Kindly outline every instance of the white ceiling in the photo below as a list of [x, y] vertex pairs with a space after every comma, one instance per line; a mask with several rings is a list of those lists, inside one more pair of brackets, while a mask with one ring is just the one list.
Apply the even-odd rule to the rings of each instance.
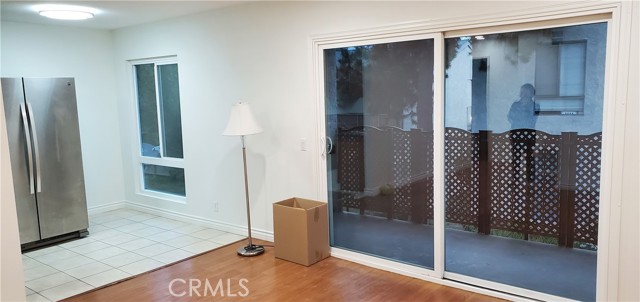
[[[113, 29], [161, 20], [219, 8], [242, 3], [243, 1], [127, 1], [8, 1], [0, 0], [0, 20], [5, 21], [10, 21], [43, 24], [58, 25], [102, 29]], [[60, 4], [89, 7], [97, 10], [94, 18], [80, 21], [70, 21], [54, 20], [40, 16], [32, 7], [42, 4]]]

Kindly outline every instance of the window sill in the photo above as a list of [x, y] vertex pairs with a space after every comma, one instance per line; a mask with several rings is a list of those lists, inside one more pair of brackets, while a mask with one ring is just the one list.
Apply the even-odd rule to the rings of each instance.
[[146, 197], [151, 198], [172, 202], [183, 204], [187, 204], [187, 198], [182, 196], [175, 195], [167, 193], [160, 192], [143, 189], [141, 191], [140, 189], [136, 191], [137, 195]]

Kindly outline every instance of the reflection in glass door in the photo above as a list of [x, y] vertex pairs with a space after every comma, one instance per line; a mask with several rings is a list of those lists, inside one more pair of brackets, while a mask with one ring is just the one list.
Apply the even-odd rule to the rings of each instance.
[[328, 49], [324, 50], [326, 134], [332, 144], [328, 151], [328, 193], [331, 211], [331, 245], [337, 247], [425, 267], [433, 268], [433, 89], [434, 39], [421, 39], [417, 40]]
[[597, 239], [600, 180], [600, 169], [607, 23], [582, 25], [446, 39], [445, 128], [445, 270], [458, 276], [466, 276], [567, 298], [586, 301], [595, 300]]

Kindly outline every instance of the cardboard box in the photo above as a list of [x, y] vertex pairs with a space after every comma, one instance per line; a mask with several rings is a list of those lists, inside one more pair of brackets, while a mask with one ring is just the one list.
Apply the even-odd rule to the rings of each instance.
[[309, 266], [329, 256], [328, 215], [327, 204], [322, 202], [312, 200], [297, 198], [291, 198], [273, 204], [275, 257], [307, 266]]

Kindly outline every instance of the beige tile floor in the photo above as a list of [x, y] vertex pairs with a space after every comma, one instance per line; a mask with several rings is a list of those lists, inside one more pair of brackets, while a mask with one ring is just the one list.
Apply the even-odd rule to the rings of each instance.
[[134, 275], [139, 274], [242, 239], [245, 237], [218, 230], [129, 209], [120, 209], [89, 216], [90, 228], [88, 237], [29, 252], [22, 255], [23, 260], [27, 301], [56, 301]]

